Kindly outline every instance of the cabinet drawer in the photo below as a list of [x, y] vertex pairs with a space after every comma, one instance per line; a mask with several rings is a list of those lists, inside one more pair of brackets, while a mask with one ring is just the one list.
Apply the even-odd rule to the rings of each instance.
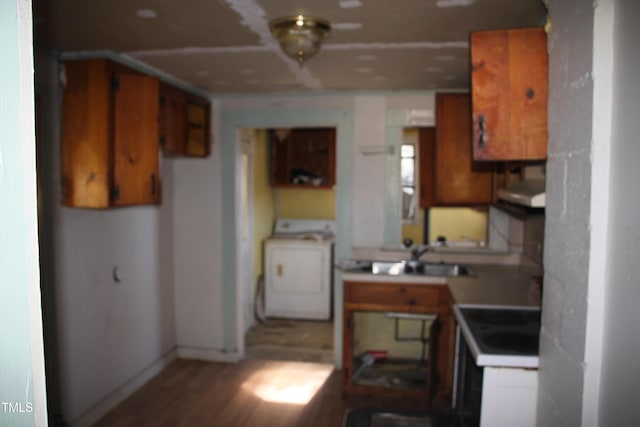
[[366, 304], [402, 305], [413, 306], [428, 306], [439, 305], [442, 289], [442, 285], [430, 285], [371, 283], [350, 283], [346, 282], [345, 287], [344, 302]]

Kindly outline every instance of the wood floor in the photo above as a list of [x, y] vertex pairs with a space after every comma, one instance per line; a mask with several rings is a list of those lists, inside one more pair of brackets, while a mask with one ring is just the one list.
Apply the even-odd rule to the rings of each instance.
[[[306, 325], [275, 322], [269, 325], [262, 325], [247, 336], [247, 353], [253, 355], [238, 363], [216, 363], [188, 360], [177, 360], [96, 423], [93, 427], [176, 427], [180, 426], [235, 427], [342, 427], [344, 414], [347, 409], [360, 407], [410, 409], [413, 404], [404, 400], [391, 402], [387, 399], [358, 397], [347, 401], [343, 398], [340, 371], [335, 370], [333, 363], [318, 363], [315, 359], [321, 350], [330, 361], [333, 350], [331, 328], [318, 324]], [[304, 397], [311, 397], [307, 403], [287, 403]], [[312, 386], [320, 386], [312, 396], [308, 394]], [[305, 339], [291, 338], [304, 335]], [[262, 345], [269, 345], [267, 352]]]
[[[236, 364], [181, 360], [175, 362], [99, 421], [95, 427], [171, 426], [254, 427], [341, 427], [344, 412], [348, 405], [343, 401], [339, 373], [333, 367], [333, 327], [331, 322], [271, 320], [252, 327], [246, 337], [246, 360]], [[321, 385], [307, 404], [275, 402], [271, 400], [290, 400], [304, 395], [307, 385]]]
[[[339, 372], [333, 370], [330, 365], [302, 362], [246, 360], [236, 364], [211, 363], [198, 361], [178, 360], [98, 422], [97, 427], [181, 426], [246, 427], [342, 427], [343, 414], [348, 405], [342, 400]], [[330, 372], [329, 377], [307, 404], [275, 403], [258, 396], [255, 392], [261, 376], [274, 378], [274, 372], [288, 372], [285, 379], [276, 380], [275, 388], [290, 387], [282, 384], [303, 377], [298, 365], [306, 365], [324, 368]], [[302, 393], [300, 389], [292, 388], [294, 398]], [[317, 381], [317, 374], [310, 374], [312, 381]], [[269, 391], [269, 385], [262, 385], [262, 391]]]
[[245, 344], [245, 357], [251, 359], [304, 361], [322, 363], [335, 363], [333, 340], [333, 323], [326, 321], [315, 321], [280, 319], [270, 319], [251, 328], [246, 335]]

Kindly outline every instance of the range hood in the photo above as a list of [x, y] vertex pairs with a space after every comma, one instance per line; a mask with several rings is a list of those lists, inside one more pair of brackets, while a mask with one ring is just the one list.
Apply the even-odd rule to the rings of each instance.
[[498, 190], [498, 198], [511, 203], [523, 206], [539, 208], [544, 208], [546, 203], [545, 184], [544, 170], [543, 167], [534, 166], [525, 168], [523, 176], [523, 180], [506, 188]]

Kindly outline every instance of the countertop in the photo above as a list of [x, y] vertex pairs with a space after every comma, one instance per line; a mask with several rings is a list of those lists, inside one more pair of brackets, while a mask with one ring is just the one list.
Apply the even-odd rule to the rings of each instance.
[[472, 265], [477, 277], [451, 277], [446, 280], [455, 304], [467, 305], [529, 306], [540, 307], [540, 290], [535, 282], [529, 269], [518, 266], [492, 265]]
[[532, 277], [531, 269], [519, 266], [511, 265], [473, 264], [467, 263], [475, 272], [474, 276], [441, 277], [437, 276], [425, 276], [410, 274], [390, 275], [349, 272], [343, 263], [335, 266], [342, 271], [342, 281], [364, 281], [373, 282], [441, 284], [448, 286], [455, 304], [466, 305], [509, 306], [520, 307], [540, 307], [540, 291]]

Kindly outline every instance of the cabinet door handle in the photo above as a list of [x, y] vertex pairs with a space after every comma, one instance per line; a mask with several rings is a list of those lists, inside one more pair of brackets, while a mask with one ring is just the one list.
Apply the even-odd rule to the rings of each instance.
[[483, 147], [485, 146], [485, 142], [484, 133], [485, 133], [484, 129], [485, 119], [483, 115], [478, 116], [478, 146], [482, 148]]
[[277, 276], [282, 276], [283, 272], [283, 266], [281, 264], [277, 264]]
[[156, 194], [156, 179], [155, 174], [151, 174], [150, 179], [151, 177], [151, 194], [154, 195]]

